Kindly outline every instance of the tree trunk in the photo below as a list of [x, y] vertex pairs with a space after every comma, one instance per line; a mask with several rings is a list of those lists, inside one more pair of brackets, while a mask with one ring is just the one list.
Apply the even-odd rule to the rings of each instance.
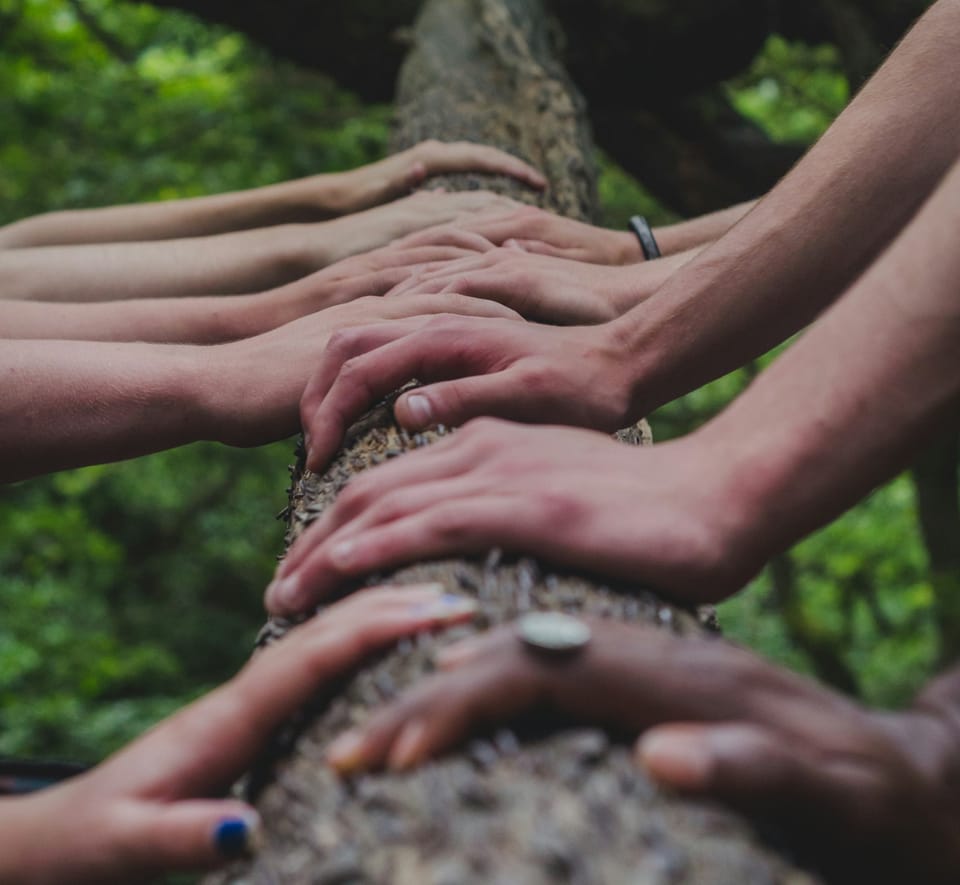
[[[375, 774], [341, 782], [322, 762], [329, 740], [429, 672], [436, 650], [453, 640], [532, 610], [558, 609], [655, 624], [680, 634], [707, 629], [708, 614], [681, 610], [665, 604], [643, 588], [607, 584], [493, 551], [488, 556], [416, 564], [388, 575], [371, 576], [366, 583], [435, 581], [480, 600], [483, 611], [475, 624], [403, 642], [317, 701], [287, 728], [244, 785], [264, 819], [267, 843], [255, 859], [207, 879], [208, 883], [396, 883], [400, 885], [469, 885], [473, 883], [726, 883], [811, 881], [762, 845], [747, 823], [729, 812], [660, 794], [632, 763], [629, 744], [601, 731], [539, 720], [514, 731], [498, 729], [456, 753], [405, 775]], [[545, 201], [568, 214], [586, 217], [594, 210], [593, 164], [582, 103], [554, 57], [550, 25], [537, 0], [432, 0], [418, 22], [415, 45], [400, 77], [398, 147], [426, 136], [482, 139], [511, 149], [543, 167], [552, 181]], [[355, 425], [328, 470], [321, 477], [304, 470], [301, 450], [293, 474], [288, 541], [293, 540], [359, 470], [436, 440], [446, 429], [409, 436], [395, 426], [389, 402]], [[280, 640], [291, 624], [275, 618], [264, 630], [262, 642]], [[620, 435], [624, 443], [650, 442], [644, 424]], [[497, 180], [498, 189], [522, 193], [516, 184]]]

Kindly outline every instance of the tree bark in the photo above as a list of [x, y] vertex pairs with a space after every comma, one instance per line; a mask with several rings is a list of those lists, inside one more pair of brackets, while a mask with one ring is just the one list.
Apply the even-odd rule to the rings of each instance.
[[[371, 576], [363, 583], [439, 581], [453, 591], [478, 597], [482, 613], [474, 624], [403, 642], [310, 706], [280, 736], [244, 785], [265, 821], [266, 843], [255, 859], [209, 878], [207, 883], [395, 883], [399, 885], [471, 885], [475, 883], [723, 883], [812, 881], [765, 847], [745, 821], [723, 810], [661, 794], [632, 763], [629, 744], [616, 735], [541, 718], [484, 735], [465, 748], [407, 775], [373, 774], [342, 782], [323, 764], [324, 749], [332, 738], [429, 672], [435, 652], [449, 642], [532, 610], [557, 609], [654, 624], [681, 634], [710, 628], [710, 613], [681, 610], [659, 600], [643, 587], [614, 585], [492, 551], [487, 556], [420, 563], [386, 575]], [[397, 147], [425, 137], [475, 137], [504, 146], [541, 165], [552, 180], [545, 203], [580, 218], [594, 211], [593, 166], [583, 104], [555, 58], [551, 28], [538, 0], [431, 0], [419, 20], [414, 48], [402, 72], [398, 107]], [[357, 472], [444, 436], [445, 428], [411, 437], [396, 427], [387, 402], [351, 429], [340, 452], [322, 476], [306, 471], [300, 451], [290, 492], [288, 543], [293, 540]], [[274, 618], [264, 630], [261, 642], [281, 641], [291, 623]], [[650, 442], [645, 424], [619, 434], [626, 445]], [[521, 195], [519, 186], [506, 180], [487, 183]], [[456, 178], [449, 186], [469, 185], [472, 179]]]

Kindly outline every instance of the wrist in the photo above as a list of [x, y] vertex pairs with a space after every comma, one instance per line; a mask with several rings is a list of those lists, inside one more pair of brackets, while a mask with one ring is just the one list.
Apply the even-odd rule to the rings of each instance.
[[641, 246], [635, 234], [631, 231], [610, 231], [611, 253], [614, 259], [613, 264], [627, 265], [639, 263], [645, 260]]

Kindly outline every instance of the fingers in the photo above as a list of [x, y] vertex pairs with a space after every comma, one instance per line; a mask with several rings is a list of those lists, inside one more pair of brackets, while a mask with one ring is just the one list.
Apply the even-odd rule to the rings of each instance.
[[271, 590], [267, 605], [271, 611], [284, 614], [308, 610], [346, 579], [416, 560], [438, 558], [454, 553], [479, 552], [496, 545], [504, 536], [503, 526], [508, 520], [529, 518], [524, 503], [512, 497], [476, 494], [457, 500], [444, 499], [432, 506], [388, 522], [368, 526], [366, 519], [355, 528], [351, 524], [331, 535], [315, 546], [293, 571]]
[[524, 374], [515, 368], [503, 371], [446, 381], [419, 388], [401, 396], [395, 404], [394, 411], [398, 422], [409, 430], [419, 430], [440, 424], [457, 426], [479, 416], [490, 416], [524, 422], [534, 422], [543, 418], [548, 419], [549, 409], [541, 402], [531, 401], [523, 387]]
[[144, 797], [182, 798], [205, 795], [223, 789], [245, 769], [278, 724], [288, 717], [327, 681], [356, 666], [367, 654], [408, 634], [471, 618], [476, 606], [472, 601], [446, 595], [438, 584], [395, 588], [383, 588], [354, 594], [306, 624], [293, 630], [287, 638], [257, 655], [233, 680], [171, 717], [111, 759], [93, 773], [103, 783], [118, 783]]
[[427, 142], [419, 145], [415, 152], [424, 169], [424, 176], [460, 172], [484, 172], [492, 174], [504, 174], [515, 178], [537, 189], [544, 189], [547, 184], [546, 178], [532, 166], [509, 153], [490, 146], [461, 141], [452, 143], [436, 142]]
[[517, 642], [510, 627], [484, 636], [475, 643], [484, 653], [477, 666], [442, 673], [428, 678], [419, 686], [373, 716], [360, 727], [340, 735], [328, 748], [327, 761], [342, 774], [384, 766], [397, 770], [408, 769], [458, 744], [479, 726], [500, 721], [532, 707], [542, 700], [542, 685], [539, 668], [525, 665], [521, 657], [512, 652]]
[[[394, 242], [392, 246], [407, 248], [444, 247], [461, 249], [467, 252], [482, 253], [494, 248], [494, 244], [479, 234], [467, 229], [459, 224], [441, 224], [408, 234]], [[477, 213], [474, 218], [483, 214]]]
[[170, 870], [185, 870], [213, 868], [254, 852], [259, 844], [261, 829], [260, 818], [252, 807], [237, 801], [191, 800], [167, 804], [133, 800], [120, 805], [116, 810], [115, 836], [110, 848], [115, 870], [98, 880], [132, 881], [137, 873], [157, 873]]
[[714, 797], [749, 813], [792, 820], [809, 815], [836, 820], [840, 817], [851, 821], [863, 816], [858, 806], [876, 801], [877, 782], [865, 759], [828, 752], [829, 736], [822, 747], [790, 739], [773, 721], [768, 723], [729, 722], [717, 724], [675, 723], [652, 728], [641, 737], [636, 746], [636, 758], [655, 781], [681, 792]]
[[570, 260], [580, 260], [584, 254], [581, 249], [557, 246], [549, 243], [533, 239], [525, 239], [511, 238], [504, 241], [503, 247], [525, 252], [531, 254], [537, 254], [551, 257], [564, 258]]

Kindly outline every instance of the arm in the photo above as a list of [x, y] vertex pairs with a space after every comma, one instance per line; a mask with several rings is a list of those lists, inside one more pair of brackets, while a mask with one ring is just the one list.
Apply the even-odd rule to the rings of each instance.
[[[960, 1], [941, 0], [920, 21], [868, 85], [798, 166], [727, 234], [678, 271], [652, 296], [617, 320], [599, 326], [556, 329], [532, 325], [504, 331], [497, 323], [439, 323], [435, 329], [411, 331], [399, 323], [391, 333], [359, 329], [341, 338], [321, 362], [302, 409], [314, 443], [309, 462], [315, 470], [332, 453], [346, 425], [371, 403], [357, 392], [386, 393], [380, 379], [403, 382], [413, 377], [432, 383], [397, 400], [397, 417], [409, 430], [440, 423], [455, 425], [482, 414], [528, 421], [561, 422], [611, 431], [757, 356], [810, 322], [839, 295], [907, 224], [955, 160], [960, 142], [960, 114], [952, 95], [960, 78]], [[341, 378], [338, 370], [349, 359], [349, 377]]]
[[287, 283], [349, 256], [382, 246], [412, 231], [457, 218], [464, 213], [510, 206], [513, 202], [482, 191], [460, 193], [422, 192], [390, 204], [330, 221], [301, 225], [285, 225], [202, 237], [146, 242], [40, 247], [0, 251], [0, 297], [18, 300], [59, 301], [101, 301], [254, 292]]
[[243, 446], [262, 444], [298, 431], [298, 402], [315, 363], [333, 333], [355, 324], [454, 311], [474, 312], [482, 316], [516, 316], [505, 308], [490, 302], [444, 296], [425, 296], [411, 299], [364, 298], [317, 313], [253, 338], [210, 347], [163, 344], [44, 340], [0, 340], [0, 484], [60, 469], [128, 458], [200, 440], [216, 440]]
[[[479, 420], [442, 443], [444, 456], [426, 449], [376, 469], [352, 485], [293, 546], [268, 591], [267, 606], [276, 611], [303, 610], [345, 578], [403, 562], [500, 546], [654, 586], [686, 601], [716, 601], [738, 590], [769, 558], [828, 521], [907, 464], [911, 454], [936, 427], [956, 421], [960, 398], [960, 298], [960, 252], [952, 243], [960, 224], [960, 161], [904, 233], [842, 299], [720, 415], [695, 433], [645, 452], [628, 451], [595, 434], [572, 430], [523, 428]], [[511, 406], [523, 415], [523, 391], [532, 386], [541, 405], [542, 367], [531, 361], [499, 368], [499, 374], [417, 389], [398, 400], [397, 412], [408, 427], [443, 422], [468, 396], [493, 398], [501, 382], [514, 391]], [[601, 382], [590, 376], [589, 346], [568, 330], [562, 347], [555, 341], [559, 330], [547, 329], [557, 349], [554, 359], [572, 362], [594, 395], [580, 406], [594, 422], [605, 407], [601, 385], [618, 367], [614, 360]], [[325, 423], [312, 420], [312, 392], [307, 389], [303, 422], [314, 454], [327, 451], [339, 427], [324, 404]], [[341, 384], [335, 406], [349, 416], [359, 400], [378, 389]], [[646, 506], [628, 522], [621, 517], [641, 498]], [[460, 348], [488, 348], [490, 343], [471, 341]], [[388, 374], [391, 360], [383, 359], [377, 369]], [[404, 339], [425, 342], [422, 330]], [[501, 341], [508, 341], [511, 329], [500, 329]]]
[[156, 727], [93, 770], [64, 784], [22, 797], [0, 799], [0, 881], [28, 885], [56, 883], [118, 883], [151, 881], [157, 873], [175, 870], [198, 870], [222, 865], [256, 850], [260, 819], [252, 807], [239, 800], [222, 798], [229, 785], [246, 770], [279, 727], [324, 686], [350, 672], [368, 655], [408, 635], [470, 619], [476, 607], [469, 599], [444, 595], [438, 584], [379, 589], [352, 596], [260, 653], [235, 678]]
[[70, 303], [0, 300], [0, 337], [10, 339], [42, 339], [145, 342], [189, 344], [217, 344], [261, 334], [315, 312], [364, 297], [381, 296], [420, 265], [452, 260], [477, 253], [459, 246], [411, 247], [391, 245], [342, 260], [309, 276], [273, 290], [255, 294], [126, 300], [74, 304]]
[[912, 707], [899, 713], [874, 712], [720, 640], [675, 636], [663, 631], [592, 619], [590, 644], [574, 657], [548, 659], [523, 647], [511, 625], [440, 651], [440, 672], [332, 744], [327, 758], [343, 774], [383, 765], [402, 771], [466, 739], [474, 729], [491, 726], [532, 709], [550, 710], [634, 734], [645, 732], [637, 744], [636, 758], [659, 784], [682, 793], [720, 799], [768, 823], [773, 822], [838, 880], [954, 882], [960, 858], [960, 668], [955, 668], [923, 692]]
[[[461, 220], [455, 223], [456, 228], [480, 235], [494, 245], [505, 246], [536, 254], [604, 265], [634, 265], [645, 260], [637, 239], [633, 232], [608, 229], [568, 218], [532, 206], [522, 206], [495, 216]], [[698, 218], [658, 228], [655, 235], [663, 256], [673, 256], [703, 247], [721, 237], [756, 204], [746, 203]], [[411, 235], [409, 240], [421, 244], [444, 243], [452, 224]]]
[[289, 223], [305, 223], [367, 209], [406, 194], [430, 176], [459, 171], [475, 171], [511, 175], [538, 189], [545, 185], [544, 178], [529, 165], [507, 153], [489, 147], [465, 142], [447, 143], [428, 141], [364, 167], [346, 172], [323, 174], [253, 189], [217, 195], [144, 204], [55, 212], [26, 219], [0, 228], [0, 249], [43, 246], [176, 239], [209, 235]]

